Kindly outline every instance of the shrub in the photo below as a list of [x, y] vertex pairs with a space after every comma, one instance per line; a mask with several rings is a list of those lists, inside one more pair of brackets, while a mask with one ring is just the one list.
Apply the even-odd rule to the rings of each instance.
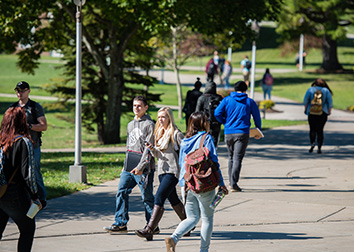
[[352, 111], [354, 112], [354, 105], [350, 106], [347, 108], [347, 110]]
[[262, 109], [269, 110], [273, 108], [275, 104], [275, 102], [271, 100], [264, 100], [260, 102], [258, 106], [259, 106], [259, 109]]

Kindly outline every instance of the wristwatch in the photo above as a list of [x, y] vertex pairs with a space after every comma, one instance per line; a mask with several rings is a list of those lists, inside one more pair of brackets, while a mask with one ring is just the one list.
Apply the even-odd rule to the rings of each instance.
[[29, 124], [28, 128], [31, 130], [32, 128], [32, 124]]

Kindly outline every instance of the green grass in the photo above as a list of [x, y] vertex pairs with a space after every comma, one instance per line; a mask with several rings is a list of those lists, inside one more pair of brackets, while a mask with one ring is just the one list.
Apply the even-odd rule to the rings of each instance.
[[41, 169], [45, 185], [48, 195], [48, 199], [49, 199], [65, 195], [88, 188], [88, 187], [98, 185], [106, 181], [112, 180], [119, 177], [123, 164], [124, 158], [124, 154], [93, 153], [82, 153], [82, 163], [87, 166], [87, 184], [75, 183], [69, 183], [69, 166], [74, 164], [74, 157], [73, 153], [42, 153], [41, 158]]

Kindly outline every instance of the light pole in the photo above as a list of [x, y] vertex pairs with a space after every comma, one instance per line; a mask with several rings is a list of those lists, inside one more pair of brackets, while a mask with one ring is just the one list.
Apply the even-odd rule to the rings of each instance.
[[87, 173], [86, 166], [81, 165], [81, 100], [82, 96], [81, 85], [81, 67], [82, 63], [81, 52], [82, 37], [81, 26], [81, 7], [85, 4], [86, 0], [73, 0], [76, 6], [77, 11], [76, 14], [76, 97], [75, 120], [75, 160], [74, 165], [69, 166], [69, 182], [76, 183], [87, 183]]
[[[256, 55], [256, 41], [255, 38], [252, 44], [252, 54], [251, 67], [251, 71], [250, 96], [253, 100], [254, 95], [255, 77], [255, 73]], [[256, 34], [258, 36], [260, 28], [257, 21], [254, 21], [252, 24], [251, 28]]]
[[303, 57], [304, 53], [303, 49], [304, 39], [304, 35], [302, 34], [300, 35], [299, 50], [299, 71], [303, 71]]

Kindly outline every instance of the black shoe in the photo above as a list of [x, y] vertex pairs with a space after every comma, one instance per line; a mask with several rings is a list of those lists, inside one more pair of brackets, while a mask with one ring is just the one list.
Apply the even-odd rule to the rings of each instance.
[[232, 187], [230, 191], [233, 192], [240, 192], [243, 190], [237, 185], [236, 185]]
[[122, 226], [113, 225], [105, 227], [103, 229], [108, 232], [113, 233], [126, 233], [128, 232], [127, 227], [128, 226]]
[[312, 153], [315, 146], [313, 144], [309, 150], [309, 153]]
[[322, 152], [321, 149], [318, 149], [317, 152], [319, 154], [323, 153]]

